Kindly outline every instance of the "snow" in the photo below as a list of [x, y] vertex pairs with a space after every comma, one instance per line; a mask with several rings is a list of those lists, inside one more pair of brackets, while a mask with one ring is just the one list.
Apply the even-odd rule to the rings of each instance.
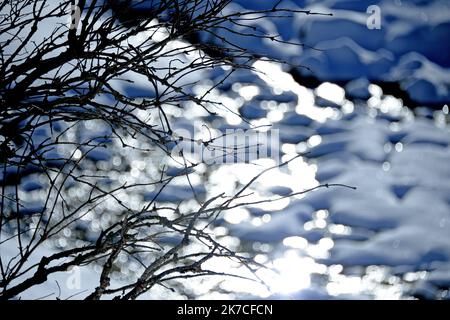
[[353, 98], [359, 99], [366, 100], [370, 97], [370, 93], [368, 89], [370, 83], [367, 79], [367, 78], [362, 77], [364, 78], [359, 78], [351, 81], [346, 85], [345, 90], [348, 95]]
[[[428, 108], [427, 104], [444, 104], [450, 100], [450, 64], [448, 43], [450, 12], [447, 1], [394, 1], [306, 0], [285, 2], [286, 6], [300, 7], [322, 12], [333, 12], [333, 17], [295, 15], [291, 18], [251, 22], [270, 33], [279, 32], [285, 40], [304, 42], [323, 51], [278, 44], [270, 41], [233, 39], [241, 44], [278, 58], [306, 65], [324, 82], [312, 90], [293, 83], [293, 79], [279, 68], [268, 69], [267, 76], [244, 70], [236, 71], [212, 93], [217, 100], [229, 102], [232, 109], [250, 120], [263, 120], [279, 131], [282, 156], [286, 159], [298, 152], [307, 152], [301, 159], [260, 179], [251, 190], [256, 201], [259, 196], [284, 196], [325, 183], [337, 183], [357, 187], [356, 191], [341, 187], [321, 188], [307, 194], [230, 213], [217, 221], [217, 226], [226, 228], [225, 234], [246, 248], [250, 247], [281, 274], [271, 280], [273, 292], [259, 295], [238, 282], [238, 296], [304, 299], [359, 298], [400, 298], [406, 296], [444, 298], [450, 283], [450, 132], [448, 112]], [[156, 198], [157, 202], [179, 203], [224, 192], [229, 193], [264, 168], [265, 164], [254, 166], [241, 163], [231, 166], [214, 167], [201, 180], [196, 171], [170, 166], [165, 175], [170, 177], [182, 175], [183, 183], [169, 184]], [[24, 293], [21, 298], [55, 297], [59, 295], [56, 281], [61, 285], [61, 299], [94, 288], [98, 281], [98, 272], [88, 268], [81, 268], [81, 286], [73, 290], [66, 285], [70, 273], [58, 273], [45, 283]], [[230, 128], [248, 129], [250, 125], [238, 119], [207, 118], [200, 113], [188, 112], [173, 117], [173, 128], [187, 130], [194, 136], [197, 120], [220, 132]], [[112, 85], [135, 98], [152, 97], [155, 91], [144, 77], [131, 72], [123, 77], [134, 82], [112, 81]], [[374, 80], [399, 82], [413, 100], [425, 106], [411, 111], [396, 97], [384, 95], [381, 88], [372, 84]], [[44, 187], [33, 174], [22, 179], [21, 189], [31, 197], [21, 214], [28, 214], [41, 210], [41, 204], [30, 196]], [[97, 138], [97, 142], [112, 143], [101, 139], [110, 134], [110, 128], [95, 125], [80, 131], [80, 140]], [[367, 6], [379, 4], [382, 14], [382, 29], [367, 30]], [[202, 81], [218, 79], [227, 72], [219, 67], [209, 73], [198, 73], [186, 81], [199, 82], [193, 90], [201, 90]], [[97, 148], [86, 155], [94, 162], [112, 162], [117, 155], [109, 148]], [[251, 1], [235, 0], [230, 9], [239, 10], [269, 7], [278, 1]], [[141, 192], [129, 201], [153, 201], [159, 189]], [[12, 257], [17, 249], [11, 241], [1, 245], [2, 259]], [[138, 165], [132, 179], [142, 179], [154, 169], [144, 165], [140, 170]], [[16, 169], [11, 166], [0, 180], [11, 179]], [[43, 248], [32, 259], [50, 254], [54, 249]], [[146, 161], [133, 152], [127, 157], [137, 161]], [[186, 181], [185, 172], [193, 179], [192, 188]], [[336, 80], [350, 81], [343, 88]], [[394, 280], [386, 289], [382, 282]], [[50, 156], [56, 159], [60, 155], [54, 151]], [[87, 222], [82, 228], [93, 231]], [[176, 48], [181, 43], [172, 43], [170, 48]], [[409, 276], [421, 273], [410, 282]], [[49, 133], [40, 132], [41, 140]], [[61, 165], [60, 161], [52, 160], [53, 165]], [[204, 297], [214, 297], [210, 291]], [[309, 74], [300, 68], [301, 74]]]
[[147, 193], [144, 196], [144, 201], [152, 201], [155, 197], [158, 202], [170, 202], [175, 203], [183, 201], [188, 199], [192, 199], [196, 197], [202, 198], [205, 194], [205, 188], [202, 186], [194, 186], [191, 189], [189, 185], [184, 186], [168, 185], [159, 194], [159, 190]]
[[[365, 242], [353, 241], [336, 242], [327, 264], [360, 265], [380, 264], [385, 265], [412, 265], [418, 268], [431, 261], [438, 260], [448, 261], [450, 254], [449, 198], [450, 190], [450, 168], [447, 160], [450, 155], [448, 148], [432, 143], [432, 136], [429, 142], [419, 146], [412, 144], [405, 146], [402, 152], [393, 151], [389, 159], [391, 164], [389, 172], [384, 171], [380, 162], [386, 160], [371, 156], [358, 149], [359, 140], [350, 141], [346, 144], [334, 143], [332, 151], [358, 155], [358, 158], [349, 157], [346, 162], [330, 157], [318, 163], [318, 179], [330, 183], [337, 182], [359, 187], [357, 191], [332, 188], [318, 191], [306, 196], [300, 203], [311, 205], [310, 212], [320, 209], [327, 209], [330, 213], [330, 221], [336, 224], [341, 224], [356, 228], [362, 228], [378, 232], [377, 236]], [[271, 222], [257, 229], [259, 234], [267, 232], [266, 241], [297, 235], [303, 235], [303, 227], [298, 223], [297, 215], [282, 210], [274, 214]], [[362, 126], [355, 126], [355, 133], [365, 137], [369, 145], [373, 136], [364, 136], [364, 130], [370, 128], [386, 138], [385, 125], [369, 124]], [[440, 132], [440, 136], [435, 134], [437, 142], [448, 136], [446, 129], [434, 129]], [[366, 149], [383, 151], [383, 144]], [[255, 231], [248, 231], [249, 239], [255, 240]], [[239, 238], [247, 237], [240, 231]], [[245, 226], [238, 226], [242, 230], [246, 230]], [[320, 154], [312, 154], [311, 157], [316, 157]], [[422, 121], [417, 121], [419, 128]], [[282, 216], [285, 223], [280, 222]], [[257, 239], [262, 242], [263, 237]], [[325, 142], [325, 146], [331, 145]]]
[[[88, 267], [81, 267], [65, 272], [59, 272], [49, 276], [47, 281], [39, 285], [35, 286], [21, 294], [20, 298], [25, 300], [36, 299], [57, 299], [55, 298], [66, 299], [72, 297], [75, 299], [81, 299], [89, 293], [93, 291], [98, 281], [100, 274]], [[15, 238], [2, 243], [0, 247], [3, 263], [10, 260], [18, 254], [17, 244]], [[42, 256], [49, 256], [57, 252], [47, 246], [40, 246], [25, 264], [25, 266], [30, 266], [39, 261]], [[25, 279], [33, 275], [33, 269], [11, 284], [12, 285], [19, 283], [20, 279]], [[2, 241], [10, 237], [6, 234], [2, 233]]]
[[[315, 12], [330, 13], [334, 16], [309, 16], [299, 13], [288, 19], [267, 19], [251, 23], [271, 33], [279, 33], [283, 40], [300, 42], [308, 45], [302, 48], [263, 40], [250, 42], [232, 38], [242, 46], [249, 48], [255, 48], [272, 57], [309, 67], [313, 75], [322, 80], [344, 80], [349, 81], [359, 78], [366, 78], [370, 80], [398, 81], [416, 103], [441, 103], [450, 100], [448, 89], [450, 83], [448, 69], [450, 65], [448, 41], [449, 33], [450, 15], [449, 2], [440, 0], [422, 1], [396, 1], [386, 0], [364, 1], [321, 1], [307, 0], [305, 1], [283, 1], [284, 7], [307, 9]], [[381, 16], [381, 29], [368, 29], [366, 23], [369, 15], [366, 11], [370, 5], [379, 5]], [[234, 1], [235, 5], [229, 9], [242, 11], [258, 7], [269, 7], [275, 3], [268, 2], [260, 6], [251, 1]], [[299, 73], [310, 74], [305, 68], [298, 68]]]
[[241, 115], [245, 118], [249, 120], [259, 119], [261, 118], [265, 118], [267, 114], [267, 111], [263, 109], [257, 104], [245, 104], [244, 106], [239, 109]]
[[[425, 108], [419, 110], [415, 116], [394, 98], [385, 95], [376, 87], [371, 87], [365, 81], [366, 93], [371, 96], [369, 104], [356, 104], [353, 110], [345, 111], [343, 107], [347, 102], [342, 96], [338, 97], [342, 114], [336, 119], [328, 119], [324, 122], [309, 121], [303, 122], [305, 118], [290, 111], [285, 112], [283, 120], [274, 123], [274, 128], [281, 129], [280, 138], [283, 143], [297, 143], [298, 131], [304, 134], [303, 140], [308, 142], [305, 157], [318, 168], [314, 178], [323, 183], [338, 183], [357, 187], [357, 191], [344, 188], [326, 188], [317, 190], [291, 202], [282, 208], [269, 211], [251, 210], [252, 217], [246, 221], [228, 226], [230, 233], [245, 242], [270, 244], [275, 247], [269, 255], [282, 255], [284, 250], [279, 248], [282, 242], [293, 237], [300, 237], [308, 242], [305, 247], [299, 249], [299, 254], [314, 257], [316, 261], [331, 268], [342, 265], [345, 269], [384, 266], [401, 279], [408, 272], [431, 270], [426, 276], [427, 282], [422, 283], [416, 282], [407, 290], [408, 284], [402, 290], [397, 287], [385, 288], [378, 282], [379, 293], [374, 293], [361, 284], [347, 292], [344, 285], [351, 275], [343, 274], [340, 280], [329, 279], [328, 293], [333, 297], [347, 298], [400, 297], [402, 293], [434, 299], [441, 296], [441, 288], [448, 288], [447, 272], [450, 261], [450, 172], [449, 126], [436, 121], [446, 116], [445, 110], [430, 112]], [[312, 289], [316, 284], [312, 283], [310, 289], [298, 291], [299, 297], [312, 291], [320, 296], [321, 288]], [[324, 251], [320, 244], [325, 239], [332, 239], [332, 245]], [[261, 223], [253, 217], [263, 217], [269, 213], [271, 219]], [[272, 191], [267, 183], [256, 187]], [[292, 186], [298, 181], [289, 181]], [[291, 148], [281, 148], [286, 152]]]

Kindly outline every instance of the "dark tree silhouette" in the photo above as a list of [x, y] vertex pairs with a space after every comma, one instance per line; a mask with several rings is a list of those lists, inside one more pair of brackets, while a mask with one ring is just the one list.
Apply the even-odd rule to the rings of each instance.
[[[220, 243], [208, 228], [221, 212], [244, 205], [245, 190], [259, 177], [240, 187], [234, 195], [217, 194], [205, 199], [196, 199], [196, 205], [186, 212], [180, 212], [179, 206], [163, 206], [156, 197], [178, 176], [189, 175], [189, 170], [200, 164], [184, 161], [185, 170], [169, 175], [164, 167], [146, 181], [130, 182], [116, 178], [131, 171], [130, 165], [121, 165], [112, 177], [112, 166], [101, 166], [101, 150], [134, 154], [156, 161], [162, 156], [172, 156], [172, 146], [184, 138], [175, 135], [171, 125], [170, 108], [183, 110], [186, 103], [193, 103], [213, 117], [222, 102], [208, 100], [207, 94], [200, 96], [192, 92], [192, 77], [203, 70], [226, 67], [229, 73], [212, 85], [209, 92], [222, 83], [232, 73], [241, 68], [250, 69], [255, 59], [268, 59], [228, 41], [223, 32], [237, 33], [228, 27], [233, 23], [245, 28], [241, 36], [252, 36], [283, 42], [278, 36], [264, 34], [247, 25], [247, 21], [277, 14], [313, 13], [282, 8], [281, 1], [265, 10], [242, 12], [223, 12], [230, 0], [95, 1], [71, 1], [17, 0], [0, 2], [0, 146], [1, 184], [0, 247], [13, 241], [17, 250], [15, 256], [7, 259], [0, 254], [0, 299], [16, 298], [30, 288], [46, 281], [50, 275], [78, 266], [98, 263], [102, 269], [98, 285], [93, 292], [86, 294], [86, 299], [100, 299], [104, 294], [120, 299], [133, 299], [157, 285], [167, 286], [174, 280], [200, 276], [225, 274], [202, 268], [203, 263], [214, 257], [223, 257], [241, 262], [252, 270], [258, 266], [247, 256], [236, 253]], [[111, 274], [125, 267], [117, 260], [121, 254], [140, 263], [137, 279], [115, 288], [110, 285]], [[34, 205], [36, 199], [28, 199], [24, 190], [32, 190], [33, 186], [25, 185], [25, 177], [40, 177], [39, 197], [41, 205]], [[135, 200], [125, 201], [122, 194], [136, 192], [148, 188], [155, 190], [155, 196], [144, 199], [138, 207]], [[48, 244], [55, 246], [62, 238], [65, 243], [58, 252], [48, 256], [39, 256], [39, 249]], [[86, 218], [103, 222], [95, 233], [82, 226]], [[138, 93], [133, 89], [139, 81], [146, 83], [145, 93]], [[205, 146], [211, 145], [217, 137], [212, 137], [207, 141], [199, 141]], [[165, 236], [175, 239], [169, 245], [161, 240]]]

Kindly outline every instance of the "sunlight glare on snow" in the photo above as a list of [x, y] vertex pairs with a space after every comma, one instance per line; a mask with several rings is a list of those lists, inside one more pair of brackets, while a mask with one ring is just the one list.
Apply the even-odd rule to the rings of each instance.
[[370, 94], [375, 97], [380, 98], [383, 94], [383, 92], [380, 86], [374, 84], [370, 84], [368, 88]]
[[[295, 192], [299, 192], [316, 186], [319, 184], [315, 177], [317, 169], [316, 164], [308, 164], [301, 156], [290, 162], [287, 166], [291, 172], [286, 172], [278, 168], [274, 168], [265, 172], [256, 181], [254, 187], [260, 186], [266, 188], [281, 186], [290, 188]], [[217, 192], [230, 192], [233, 190], [229, 188], [231, 181], [238, 181], [242, 184], [246, 184], [254, 177], [265, 169], [269, 168], [277, 164], [273, 159], [257, 159], [250, 164], [240, 163], [225, 165], [211, 173], [210, 181], [214, 184], [212, 193]], [[289, 204], [290, 199], [286, 198], [281, 200], [259, 204], [254, 207], [262, 207], [266, 210], [281, 210]], [[255, 193], [242, 199], [246, 202], [268, 199], [266, 195]], [[290, 154], [282, 157], [282, 161], [290, 160], [294, 157]], [[304, 196], [298, 195], [297, 199]]]
[[[299, 157], [289, 163], [287, 167], [291, 170], [290, 177], [291, 175], [289, 187], [295, 192], [296, 192], [315, 187], [320, 184], [316, 179], [317, 165], [308, 163], [302, 158], [304, 157]], [[282, 156], [282, 162], [293, 157], [287, 156]], [[301, 195], [295, 197], [302, 197]]]
[[316, 263], [310, 258], [300, 257], [295, 250], [289, 250], [284, 253], [283, 257], [273, 260], [271, 269], [259, 269], [256, 274], [267, 284], [272, 294], [286, 294], [293, 293], [299, 290], [307, 288], [311, 285], [311, 273], [314, 272]]
[[79, 160], [82, 156], [82, 154], [81, 150], [77, 149], [74, 153], [73, 155], [73, 159], [75, 160]]
[[312, 257], [317, 259], [318, 258], [328, 258], [330, 249], [332, 249], [334, 245], [334, 241], [330, 238], [323, 238], [319, 240], [317, 244], [313, 244], [308, 246], [306, 249], [307, 253]]
[[351, 294], [357, 292], [361, 292], [363, 288], [361, 278], [355, 276], [351, 277], [347, 277], [342, 275], [336, 275], [335, 278], [336, 282], [329, 282], [326, 286], [328, 293], [332, 295], [345, 294]]
[[316, 93], [317, 95], [322, 98], [340, 105], [344, 102], [345, 98], [345, 93], [344, 89], [337, 85], [327, 82], [322, 83], [318, 88], [317, 86]]
[[298, 96], [298, 103], [296, 107], [296, 112], [307, 116], [314, 120], [322, 123], [335, 115], [334, 111], [330, 108], [322, 108], [314, 105], [314, 96], [312, 90], [306, 88], [298, 84], [290, 74], [282, 70], [281, 66], [273, 62], [265, 61], [258, 61], [253, 64], [253, 67], [258, 71], [256, 74], [276, 91], [283, 92], [287, 92], [291, 91]]
[[380, 110], [384, 113], [389, 113], [398, 114], [402, 111], [403, 105], [402, 100], [389, 95], [382, 99], [380, 104], [379, 106]]
[[314, 135], [310, 137], [307, 142], [308, 146], [311, 148], [318, 146], [322, 141], [322, 139], [320, 135]]
[[292, 237], [288, 237], [283, 240], [283, 244], [284, 246], [298, 249], [304, 249], [307, 247], [308, 243], [309, 242], [305, 239], [301, 237], [295, 236], [290, 236]]
[[252, 98], [260, 93], [260, 90], [258, 86], [252, 85], [244, 85], [246, 86], [241, 86], [238, 90], [239, 95], [243, 97], [246, 101], [250, 101]]
[[228, 222], [232, 224], [238, 224], [249, 219], [250, 216], [249, 211], [243, 208], [235, 208], [235, 209], [228, 211], [225, 212], [223, 218]]
[[[395, 276], [385, 277], [388, 273], [387, 267], [373, 266], [367, 267], [366, 274], [362, 277], [342, 274], [343, 269], [342, 265], [333, 265], [328, 268], [328, 273], [330, 282], [325, 286], [329, 294], [334, 296], [345, 295], [360, 295], [369, 292], [375, 296], [375, 299], [387, 300], [400, 299], [405, 288], [403, 288], [399, 278]], [[419, 279], [414, 279], [415, 281]]]

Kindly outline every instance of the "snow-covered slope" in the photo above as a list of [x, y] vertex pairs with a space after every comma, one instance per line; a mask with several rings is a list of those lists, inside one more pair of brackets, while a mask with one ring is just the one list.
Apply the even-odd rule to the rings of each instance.
[[[313, 12], [332, 13], [333, 16], [306, 15], [299, 13], [294, 14], [292, 18], [269, 18], [251, 23], [261, 29], [272, 34], [280, 34], [283, 40], [304, 43], [306, 47], [299, 47], [282, 44], [267, 40], [258, 40], [246, 41], [230, 36], [252, 50], [294, 63], [309, 67], [312, 73], [303, 68], [298, 69], [304, 75], [313, 75], [322, 80], [350, 80], [362, 77], [370, 80], [391, 81], [399, 81], [402, 87], [416, 103], [441, 103], [450, 101], [450, 78], [448, 68], [450, 68], [449, 42], [450, 32], [450, 3], [444, 0], [414, 1], [371, 0], [367, 1], [343, 0], [326, 0], [320, 1], [308, 0], [292, 1], [282, 1], [281, 7], [310, 10]], [[233, 0], [234, 6], [229, 10], [240, 10], [262, 8], [269, 8], [279, 1], [259, 1]], [[373, 12], [369, 6], [378, 5], [380, 16], [380, 29], [369, 29], [366, 24]]]

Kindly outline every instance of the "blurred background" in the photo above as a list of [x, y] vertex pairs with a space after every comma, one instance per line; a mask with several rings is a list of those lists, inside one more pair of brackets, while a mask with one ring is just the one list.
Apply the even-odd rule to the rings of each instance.
[[[450, 1], [398, 0], [392, 1], [340, 0], [306, 1], [284, 1], [282, 6], [334, 14], [330, 16], [295, 14], [287, 18], [267, 17], [253, 21], [255, 26], [270, 34], [280, 34], [285, 41], [304, 43], [301, 47], [258, 38], [245, 39], [237, 37], [232, 40], [250, 51], [288, 61], [284, 66], [260, 60], [253, 65], [256, 71], [239, 70], [207, 95], [224, 103], [232, 112], [224, 110], [220, 117], [211, 117], [191, 104], [183, 111], [168, 111], [174, 128], [196, 132], [197, 138], [231, 129], [243, 129], [268, 125], [279, 132], [280, 159], [286, 160], [300, 153], [306, 153], [285, 167], [272, 170], [261, 177], [252, 188], [252, 200], [286, 195], [327, 183], [340, 183], [358, 188], [327, 188], [275, 202], [227, 211], [211, 228], [224, 244], [252, 256], [255, 261], [268, 267], [256, 273], [267, 285], [245, 280], [208, 278], [190, 280], [181, 295], [159, 287], [143, 298], [204, 298], [361, 299], [401, 299], [405, 298], [450, 299], [450, 128], [449, 124], [450, 80]], [[158, 203], [190, 207], [195, 197], [209, 197], [221, 192], [231, 193], [265, 168], [276, 164], [276, 159], [265, 158], [250, 164], [244, 162], [198, 167], [189, 174], [190, 182], [182, 176], [157, 196]], [[159, 158], [145, 159], [136, 151], [123, 150], [112, 143], [109, 147], [88, 154], [87, 169], [106, 171], [112, 180], [138, 182], [147, 175], [157, 175]], [[97, 208], [98, 216], [88, 215], [67, 231], [67, 236], [94, 237], [109, 218], [100, 211], [110, 208], [106, 202]], [[31, 211], [41, 206], [43, 185], [37, 172], [23, 178], [20, 186], [26, 194]], [[200, 96], [226, 75], [227, 69], [220, 68], [194, 75], [193, 93]], [[269, 8], [279, 1], [233, 0], [227, 10], [240, 11]], [[100, 268], [82, 270], [81, 288], [67, 290], [67, 294], [95, 286]], [[211, 268], [248, 276], [245, 266], [212, 260], [207, 263]], [[24, 297], [37, 298], [56, 290], [55, 282], [49, 282], [26, 292]], [[143, 202], [156, 196], [156, 190], [146, 190], [142, 194], [130, 193], [127, 197], [137, 208]], [[99, 136], [109, 129], [87, 124], [77, 134]], [[116, 274], [117, 279], [133, 276], [138, 264], [123, 257], [128, 274]], [[47, 250], [57, 250], [65, 247], [67, 241], [62, 237]], [[142, 89], [137, 85], [126, 89], [142, 96]], [[83, 197], [83, 190], [73, 190], [72, 198]], [[208, 41], [207, 35], [199, 35], [199, 41]], [[68, 276], [63, 274], [56, 277], [62, 282]], [[206, 133], [200, 128], [204, 125], [211, 129]], [[250, 121], [245, 123], [237, 113]], [[224, 33], [230, 40], [234, 34]], [[8, 255], [4, 248], [1, 255]]]
[[[259, 262], [273, 264], [280, 274], [271, 278], [275, 296], [287, 298], [398, 298], [415, 297], [432, 299], [449, 298], [450, 188], [449, 110], [450, 78], [449, 66], [450, 4], [446, 1], [291, 1], [284, 4], [317, 12], [331, 12], [333, 17], [296, 15], [288, 19], [267, 19], [256, 22], [257, 26], [271, 32], [278, 32], [287, 41], [300, 41], [306, 45], [301, 49], [267, 40], [243, 41], [239, 44], [302, 66], [281, 68], [267, 63], [257, 63], [256, 67], [268, 75], [253, 78], [247, 73], [230, 80], [229, 87], [222, 88], [224, 94], [236, 101], [240, 98], [244, 102], [237, 107], [241, 114], [259, 124], [269, 123], [280, 130], [281, 149], [284, 156], [307, 151], [306, 156], [291, 164], [286, 172], [274, 173], [260, 184], [260, 191], [279, 194], [313, 186], [319, 183], [343, 183], [358, 187], [356, 191], [333, 188], [314, 192], [271, 208], [249, 208], [247, 212], [225, 217], [224, 225], [231, 236], [237, 237], [241, 246], [255, 250]], [[236, 0], [232, 3], [240, 10], [262, 9], [266, 3]], [[231, 168], [226, 174], [241, 179], [247, 172]], [[231, 291], [240, 291], [237, 284]]]

